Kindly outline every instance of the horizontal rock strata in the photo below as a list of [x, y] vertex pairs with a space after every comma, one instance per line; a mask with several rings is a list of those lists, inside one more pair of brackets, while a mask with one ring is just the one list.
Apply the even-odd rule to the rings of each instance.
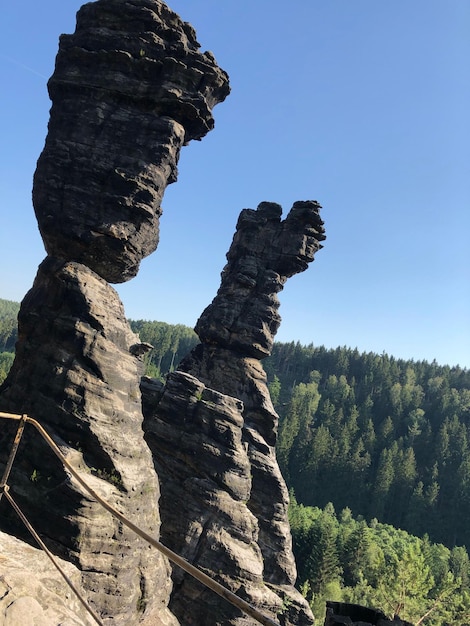
[[48, 84], [52, 105], [46, 144], [39, 159], [34, 181], [33, 200], [40, 230], [49, 255], [84, 263], [110, 282], [122, 282], [136, 275], [141, 260], [157, 248], [161, 200], [167, 184], [175, 181], [180, 147], [192, 139], [201, 139], [214, 125], [211, 108], [229, 94], [227, 75], [218, 67], [211, 53], [201, 53], [192, 27], [184, 22], [163, 3], [157, 0], [99, 0], [83, 6], [77, 14], [77, 26], [74, 35], [62, 35], [54, 73]]
[[[203, 313], [195, 326], [201, 342], [181, 363], [178, 372], [170, 376], [164, 389], [159, 391], [147, 383], [142, 386], [144, 406], [144, 427], [162, 485], [161, 512], [163, 537], [177, 549], [186, 551], [189, 558], [264, 609], [283, 624], [309, 625], [314, 622], [308, 605], [294, 587], [296, 572], [287, 513], [288, 494], [275, 457], [275, 447], [278, 417], [272, 405], [260, 359], [269, 354], [280, 322], [278, 294], [288, 277], [307, 268], [324, 237], [318, 202], [296, 202], [286, 220], [281, 220], [282, 207], [273, 203], [262, 203], [256, 211], [246, 209], [241, 213], [218, 293], [211, 305]], [[213, 624], [239, 624], [242, 617], [230, 613], [175, 570], [175, 587], [169, 604], [182, 623], [206, 623], [191, 621], [196, 597], [199, 615], [214, 614]], [[241, 549], [239, 510], [252, 525], [244, 529]], [[230, 404], [235, 411], [228, 420], [226, 409]], [[248, 575], [249, 563], [256, 568]], [[246, 545], [251, 545], [248, 559]]]
[[[129, 328], [122, 305], [114, 289], [87, 267], [74, 262], [65, 262], [48, 257], [41, 265], [33, 287], [22, 302], [19, 318], [19, 337], [15, 362], [0, 394], [0, 410], [30, 414], [48, 429], [77, 470], [98, 492], [143, 529], [158, 537], [160, 521], [157, 507], [159, 488], [150, 453], [143, 439], [141, 400], [139, 382], [142, 371], [142, 360], [132, 354], [140, 340]], [[62, 467], [36, 433], [29, 427], [11, 478], [11, 483], [33, 524], [55, 551], [79, 565], [90, 601], [105, 615], [112, 616], [116, 623], [133, 624], [138, 617], [165, 602], [170, 590], [167, 561], [146, 546], [70, 481]]]
[[282, 206], [271, 202], [262, 202], [256, 210], [246, 209], [241, 212], [231, 247], [227, 254], [227, 263], [222, 272], [221, 285], [213, 301], [200, 316], [195, 329], [202, 342], [232, 350], [246, 356], [262, 359], [271, 353], [274, 337], [280, 324], [278, 293], [282, 290], [288, 278], [307, 269], [315, 254], [322, 246], [321, 242], [325, 239], [323, 223], [319, 215], [320, 205], [314, 201], [299, 201], [294, 204], [285, 220], [281, 220]]
[[[270, 609], [282, 609], [279, 599], [263, 586], [262, 559], [256, 540], [258, 532], [256, 520], [245, 505], [251, 488], [250, 466], [241, 438], [243, 420], [240, 401], [223, 395], [207, 388], [192, 376], [177, 372], [169, 375], [164, 391], [147, 380], [143, 382], [144, 402], [148, 416], [145, 423], [146, 437], [153, 452], [156, 470], [164, 484], [160, 505], [164, 515], [161, 538], [166, 545], [212, 576], [219, 582], [249, 601], [266, 604], [271, 600]], [[241, 612], [176, 567], [173, 576], [175, 590], [169, 605], [182, 624], [241, 625], [256, 623], [242, 616]], [[158, 405], [158, 412], [152, 412], [152, 394]]]

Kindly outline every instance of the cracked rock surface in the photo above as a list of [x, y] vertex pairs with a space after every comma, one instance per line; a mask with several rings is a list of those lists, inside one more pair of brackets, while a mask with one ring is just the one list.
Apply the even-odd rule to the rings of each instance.
[[[217, 295], [198, 320], [196, 329], [201, 341], [169, 377], [165, 387], [145, 381], [142, 385], [145, 432], [162, 486], [161, 507], [163, 540], [236, 592], [240, 593], [283, 625], [311, 625], [313, 620], [308, 604], [295, 589], [296, 570], [287, 515], [288, 493], [276, 460], [275, 447], [278, 417], [272, 404], [260, 359], [269, 355], [280, 322], [278, 294], [289, 277], [306, 269], [325, 238], [318, 202], [295, 202], [285, 221], [281, 219], [282, 208], [274, 203], [261, 203], [256, 211], [247, 209], [241, 213]], [[195, 602], [201, 615], [217, 614], [223, 616], [207, 623], [241, 625], [254, 623], [207, 594], [188, 578], [175, 571], [170, 607], [182, 623], [204, 623], [204, 619], [191, 622]]]
[[[212, 107], [228, 95], [228, 76], [217, 65], [211, 53], [201, 53], [193, 28], [183, 21], [160, 0], [99, 0], [84, 5], [78, 12], [75, 34], [61, 36], [54, 74], [48, 84], [52, 105], [46, 141], [34, 175], [33, 202], [47, 256], [40, 266], [33, 286], [22, 302], [19, 317], [19, 335], [13, 368], [0, 389], [0, 411], [29, 414], [45, 427], [80, 474], [102, 496], [144, 530], [158, 539], [160, 526], [158, 478], [144, 437], [140, 385], [145, 351], [149, 348], [131, 331], [121, 301], [109, 282], [123, 282], [136, 275], [141, 260], [157, 248], [162, 198], [167, 185], [176, 180], [179, 150], [192, 139], [201, 139], [213, 126]], [[79, 568], [82, 590], [106, 624], [161, 623], [170, 626], [177, 622], [167, 607], [171, 586], [169, 561], [150, 548], [103, 509], [76, 485], [41, 439], [28, 427], [11, 476], [12, 492], [52, 551]], [[0, 431], [0, 472], [4, 468], [14, 430], [11, 422]], [[26, 539], [22, 526], [8, 508], [0, 520], [1, 528]]]

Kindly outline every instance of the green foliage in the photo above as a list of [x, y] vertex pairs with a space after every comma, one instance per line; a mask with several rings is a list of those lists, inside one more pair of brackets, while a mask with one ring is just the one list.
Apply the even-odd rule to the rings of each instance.
[[0, 299], [0, 319], [4, 319], [11, 318], [16, 319], [19, 311], [20, 305], [19, 303], [10, 300]]
[[8, 352], [0, 352], [0, 384], [5, 380], [10, 369], [13, 363], [14, 357], [14, 353]]
[[183, 325], [172, 325], [162, 322], [140, 320], [136, 321], [130, 320], [130, 325], [133, 331], [139, 334], [141, 341], [149, 343], [153, 346], [153, 350], [146, 354], [146, 374], [154, 378], [163, 379], [165, 375], [175, 369], [182, 358], [187, 355], [190, 351], [198, 342], [197, 337], [193, 330]]
[[17, 339], [17, 318], [20, 304], [7, 300], [0, 299], [0, 385], [5, 380], [13, 362], [15, 346]]
[[304, 346], [294, 342], [287, 344], [274, 344], [273, 355], [264, 361], [269, 381], [275, 382], [276, 406], [280, 419], [277, 449], [278, 460], [289, 487], [293, 487], [299, 501], [306, 505], [323, 507], [331, 501], [338, 511], [348, 506], [355, 514], [403, 528], [418, 536], [428, 533], [432, 540], [449, 546], [470, 544], [470, 527], [466, 521], [470, 516], [470, 371], [456, 367], [440, 366], [436, 363], [397, 360], [392, 357], [342, 348], [327, 351], [324, 347]]
[[13, 352], [17, 338], [17, 317], [19, 310], [19, 304], [15, 302], [0, 299], [0, 353], [5, 352]]
[[289, 512], [299, 576], [297, 586], [308, 600], [318, 620], [322, 623], [326, 599], [362, 604], [381, 610], [391, 618], [396, 615], [417, 625], [424, 624], [431, 626], [468, 626], [470, 615], [470, 598], [468, 584], [470, 570], [467, 551], [462, 547], [450, 550], [441, 544], [432, 544], [427, 537], [420, 539], [391, 526], [374, 522], [368, 524], [361, 518], [355, 519], [346, 508], [337, 517], [331, 502], [322, 509], [298, 504], [292, 491]]

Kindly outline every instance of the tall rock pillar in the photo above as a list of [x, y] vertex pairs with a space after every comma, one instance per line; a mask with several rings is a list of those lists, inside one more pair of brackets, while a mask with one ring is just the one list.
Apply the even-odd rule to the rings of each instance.
[[[281, 220], [282, 208], [276, 203], [262, 202], [256, 210], [246, 209], [240, 215], [217, 295], [200, 317], [195, 328], [201, 342], [181, 363], [176, 373], [170, 375], [164, 390], [147, 380], [142, 385], [144, 396], [144, 428], [162, 484], [161, 514], [163, 539], [169, 545], [271, 614], [283, 625], [307, 626], [312, 623], [312, 615], [306, 602], [294, 588], [296, 573], [287, 514], [288, 492], [276, 461], [275, 448], [278, 418], [271, 401], [261, 360], [269, 355], [280, 323], [278, 294], [289, 277], [306, 270], [325, 237], [317, 201], [296, 202], [285, 219]], [[209, 614], [219, 615], [222, 608], [215, 611], [213, 598], [207, 596], [193, 583], [174, 572], [175, 586], [170, 605], [183, 623], [205, 623], [244, 626], [252, 623], [233, 612], [206, 622]], [[187, 621], [198, 615], [200, 621]]]
[[[211, 53], [201, 53], [193, 29], [159, 0], [100, 0], [84, 5], [78, 13], [75, 34], [61, 36], [55, 71], [48, 84], [52, 104], [48, 134], [34, 177], [33, 199], [36, 216], [48, 255], [40, 267], [33, 286], [22, 302], [19, 318], [19, 337], [14, 365], [0, 392], [0, 410], [30, 414], [47, 428], [79, 472], [119, 510], [155, 536], [159, 536], [158, 483], [149, 449], [143, 438], [140, 381], [144, 347], [130, 329], [121, 302], [109, 282], [123, 282], [136, 275], [141, 260], [157, 247], [161, 200], [167, 185], [175, 180], [180, 148], [191, 140], [203, 137], [213, 126], [212, 107], [229, 94], [227, 75], [218, 67]], [[57, 553], [79, 565], [90, 602], [108, 623], [131, 625], [148, 618], [152, 624], [176, 623], [167, 606], [171, 584], [167, 561], [131, 534], [77, 487], [37, 437], [28, 432], [27, 447], [13, 473], [11, 483], [34, 525]], [[4, 522], [11, 532], [21, 532], [14, 518]], [[8, 440], [8, 428], [0, 433], [3, 444]]]
[[225, 394], [239, 398], [244, 404], [244, 439], [247, 445], [252, 470], [253, 482], [248, 506], [258, 520], [260, 528], [260, 545], [265, 564], [266, 580], [273, 584], [293, 584], [296, 576], [287, 517], [288, 494], [275, 457], [275, 451], [278, 417], [272, 405], [261, 360], [270, 355], [275, 335], [281, 322], [278, 295], [288, 278], [307, 269], [325, 238], [323, 224], [319, 214], [320, 205], [316, 201], [295, 202], [285, 220], [281, 220], [282, 207], [274, 203], [262, 202], [255, 211], [247, 209], [242, 211], [222, 275], [221, 285], [215, 298], [202, 314], [195, 327], [201, 342], [183, 362], [179, 368], [197, 377], [207, 385]]

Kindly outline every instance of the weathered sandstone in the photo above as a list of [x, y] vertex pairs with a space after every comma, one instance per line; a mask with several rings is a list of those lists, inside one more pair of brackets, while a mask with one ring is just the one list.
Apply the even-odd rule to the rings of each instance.
[[[0, 562], [0, 626], [50, 626], [55, 623], [64, 626], [91, 626], [94, 622], [43, 551], [32, 547], [9, 535], [0, 532], [0, 543], [1, 547]], [[81, 572], [69, 562], [58, 559], [59, 565], [75, 586], [80, 587], [81, 581]]]
[[[146, 435], [162, 485], [161, 510], [163, 539], [233, 589], [238, 589], [255, 604], [284, 624], [308, 625], [313, 621], [308, 605], [294, 587], [296, 572], [287, 513], [288, 493], [277, 463], [274, 450], [278, 417], [273, 408], [260, 359], [268, 355], [280, 322], [278, 294], [289, 276], [307, 268], [325, 236], [317, 202], [297, 202], [285, 220], [281, 220], [281, 206], [263, 202], [256, 211], [244, 210], [241, 214], [217, 295], [195, 325], [201, 342], [180, 365], [178, 373], [170, 375], [163, 390], [146, 382], [142, 386]], [[209, 596], [176, 570], [173, 577], [176, 582], [169, 605], [182, 623], [204, 623], [204, 619], [192, 622], [191, 616], [222, 615], [210, 624], [252, 624], [219, 601]]]
[[[60, 443], [69, 460], [102, 495], [147, 532], [158, 536], [160, 522], [157, 505], [159, 489], [150, 454], [143, 439], [141, 401], [139, 382], [142, 371], [142, 360], [132, 354], [140, 339], [130, 331], [122, 305], [114, 289], [87, 267], [74, 262], [66, 262], [48, 257], [40, 267], [33, 287], [22, 302], [19, 318], [19, 337], [15, 361], [0, 395], [1, 410], [33, 415]], [[165, 602], [169, 592], [168, 567], [166, 560], [146, 546], [77, 487], [36, 433], [28, 427], [27, 444], [20, 452], [11, 481], [29, 518], [55, 551], [79, 565], [89, 599], [104, 614], [129, 625], [143, 613]]]
[[[195, 326], [201, 341], [164, 385], [142, 377], [144, 352], [148, 349], [130, 329], [120, 299], [108, 282], [122, 282], [136, 276], [141, 260], [156, 248], [162, 196], [167, 185], [175, 180], [180, 147], [203, 136], [213, 127], [212, 107], [228, 95], [228, 79], [210, 53], [201, 53], [193, 29], [159, 0], [96, 0], [81, 7], [74, 35], [62, 35], [54, 73], [48, 84], [52, 105], [47, 139], [34, 176], [33, 203], [47, 254], [21, 307], [16, 355], [12, 370], [0, 390], [0, 411], [30, 414], [46, 428], [79, 474], [129, 519], [179, 553], [284, 626], [311, 626], [312, 616], [306, 602], [294, 588], [296, 574], [287, 516], [288, 494], [275, 458], [277, 423], [260, 360], [269, 355], [280, 322], [278, 294], [289, 277], [306, 269], [325, 236], [316, 201], [296, 202], [284, 221], [280, 205], [265, 202], [241, 213], [217, 295]], [[68, 562], [69, 571], [105, 624], [253, 626], [253, 620], [185, 575], [119, 523], [76, 484], [34, 430], [27, 428], [10, 479], [11, 491], [50, 549]], [[31, 617], [34, 623], [86, 624], [74, 598], [68, 609], [59, 602], [56, 581], [49, 584], [38, 560], [35, 582], [16, 579], [10, 562], [0, 604], [5, 624]], [[1, 529], [30, 542], [13, 512], [2, 502]], [[4, 466], [14, 431], [14, 422], [0, 430], [0, 472]], [[23, 542], [22, 558], [26, 568], [31, 550]]]
[[167, 185], [176, 180], [180, 147], [193, 139], [201, 139], [213, 126], [211, 108], [229, 94], [227, 75], [218, 67], [211, 53], [201, 53], [193, 29], [159, 0], [99, 0], [84, 5], [77, 14], [77, 26], [74, 35], [62, 35], [54, 73], [48, 84], [52, 105], [46, 144], [38, 162], [34, 180], [33, 201], [38, 222], [48, 255], [82, 262], [110, 282], [123, 282], [136, 275], [141, 260], [157, 248], [162, 197]]
[[[62, 36], [55, 69], [48, 86], [52, 102], [48, 134], [34, 177], [33, 198], [36, 215], [48, 255], [39, 268], [33, 287], [22, 302], [19, 318], [19, 337], [14, 365], [0, 392], [0, 411], [29, 414], [46, 427], [80, 474], [107, 500], [147, 532], [159, 538], [158, 479], [143, 435], [140, 384], [144, 347], [130, 329], [118, 296], [106, 281], [122, 282], [136, 275], [141, 259], [157, 248], [161, 199], [167, 185], [175, 180], [180, 146], [204, 136], [213, 126], [212, 107], [229, 94], [228, 79], [210, 53], [201, 53], [193, 29], [159, 0], [99, 0], [85, 5], [78, 11], [76, 33]], [[35, 432], [28, 429], [11, 477], [12, 491], [51, 549], [79, 567], [86, 595], [105, 621], [129, 625], [143, 621], [176, 623], [167, 606], [171, 585], [169, 562], [142, 542], [77, 487]], [[14, 428], [12, 423], [1, 430], [1, 460], [4, 464]], [[10, 510], [1, 524], [13, 533], [25, 537], [21, 524]]]

